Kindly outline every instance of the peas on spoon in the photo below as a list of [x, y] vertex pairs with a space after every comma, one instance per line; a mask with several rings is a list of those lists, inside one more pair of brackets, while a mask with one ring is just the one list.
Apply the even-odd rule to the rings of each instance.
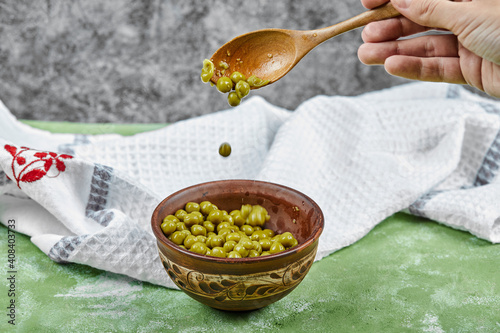
[[257, 89], [268, 84], [275, 82], [285, 75], [310, 51], [318, 45], [331, 38], [346, 32], [363, 26], [369, 23], [398, 16], [401, 14], [389, 3], [365, 12], [329, 27], [314, 30], [302, 31], [279, 29], [265, 29], [247, 33], [234, 38], [218, 49], [211, 58], [214, 68], [210, 81], [215, 84], [222, 77], [229, 77], [231, 73], [236, 71], [248, 78], [252, 77], [261, 80], [262, 84], [252, 84], [250, 89]]

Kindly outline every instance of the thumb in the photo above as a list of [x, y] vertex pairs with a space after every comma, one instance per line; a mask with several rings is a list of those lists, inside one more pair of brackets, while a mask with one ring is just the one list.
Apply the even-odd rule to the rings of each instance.
[[455, 2], [446, 0], [391, 0], [394, 7], [404, 16], [414, 22], [426, 27], [446, 29], [451, 31], [458, 15], [460, 15], [460, 9]]

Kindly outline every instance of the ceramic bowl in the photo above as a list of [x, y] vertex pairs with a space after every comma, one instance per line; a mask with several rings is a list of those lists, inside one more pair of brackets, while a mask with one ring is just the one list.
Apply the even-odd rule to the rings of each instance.
[[[168, 275], [179, 288], [196, 300], [213, 308], [232, 311], [245, 311], [261, 308], [281, 299], [291, 292], [305, 277], [314, 261], [318, 245], [318, 240], [323, 229], [324, 217], [320, 208], [311, 198], [293, 189], [280, 185], [267, 182], [248, 180], [222, 180], [195, 185], [179, 191], [169, 196], [160, 203], [152, 214], [152, 228], [156, 239], [161, 260]], [[164, 217], [184, 207], [188, 201], [201, 202], [207, 200], [221, 208], [227, 210], [240, 209], [242, 204], [260, 205], [266, 208], [271, 218], [264, 226], [278, 233], [291, 232], [298, 241], [298, 245], [285, 251], [265, 256], [250, 258], [219, 258], [197, 254], [178, 246], [169, 240], [162, 232], [160, 226]]]

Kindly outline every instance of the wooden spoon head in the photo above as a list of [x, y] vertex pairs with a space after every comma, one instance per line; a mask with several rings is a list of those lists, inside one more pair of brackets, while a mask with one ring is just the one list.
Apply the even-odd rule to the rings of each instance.
[[239, 36], [226, 43], [213, 54], [210, 60], [214, 63], [215, 69], [211, 82], [216, 83], [220, 77], [226, 76], [230, 76], [232, 72], [238, 71], [248, 78], [253, 75], [264, 80], [269, 80], [269, 83], [273, 83], [282, 77], [295, 66], [297, 62], [296, 57], [296, 46], [293, 38], [287, 30], [277, 29], [266, 29], [252, 32]]

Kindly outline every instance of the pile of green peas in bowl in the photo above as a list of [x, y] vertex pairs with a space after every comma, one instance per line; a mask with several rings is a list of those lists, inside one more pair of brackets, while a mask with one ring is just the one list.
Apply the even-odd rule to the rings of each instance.
[[271, 229], [265, 228], [265, 223], [271, 219], [266, 209], [259, 205], [243, 204], [239, 210], [233, 210], [229, 213], [220, 209], [209, 201], [197, 202], [188, 202], [183, 209], [179, 209], [173, 214], [167, 215], [163, 220], [160, 227], [165, 236], [174, 243], [188, 250], [199, 254], [222, 258], [235, 258], [258, 257], [278, 253], [296, 246], [298, 242], [291, 232], [277, 234]]
[[[243, 98], [247, 96], [252, 88], [259, 88], [268, 84], [269, 80], [263, 80], [253, 75], [247, 78], [241, 73], [237, 71], [233, 71], [229, 76], [222, 76], [217, 81], [216, 86], [219, 92], [224, 93], [229, 93], [227, 98], [229, 106], [238, 106]], [[204, 59], [201, 75], [201, 79], [204, 83], [208, 83], [214, 75], [215, 70], [215, 66], [211, 60]], [[229, 65], [222, 60], [218, 65], [222, 75], [224, 75], [229, 69]]]

